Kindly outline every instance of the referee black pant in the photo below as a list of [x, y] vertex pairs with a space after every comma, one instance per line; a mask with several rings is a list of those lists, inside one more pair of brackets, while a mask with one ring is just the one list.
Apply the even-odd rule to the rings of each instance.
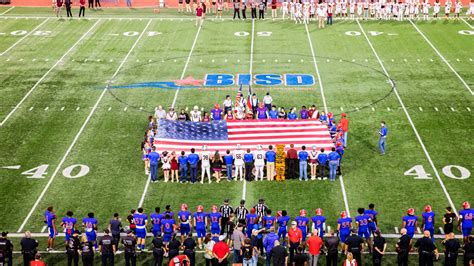
[[251, 8], [251, 15], [252, 19], [256, 19], [257, 17], [256, 12], [256, 8]]
[[95, 5], [96, 9], [97, 7], [101, 7], [100, 0], [95, 0]]
[[81, 6], [79, 10], [79, 17], [81, 17], [81, 13], [83, 18], [85, 14], [85, 7], [83, 6]]
[[225, 229], [227, 226], [227, 222], [228, 222], [230, 218], [228, 217], [222, 217], [221, 220], [221, 226], [220, 235], [224, 235]]
[[421, 252], [419, 255], [419, 266], [433, 266], [433, 258], [432, 254], [428, 254], [428, 253]]
[[264, 19], [264, 15], [265, 11], [263, 10], [259, 10], [259, 19]]
[[236, 14], [237, 16], [240, 20], [240, 9], [238, 8], [234, 8], [233, 20], [234, 19], [236, 18]]
[[73, 17], [71, 9], [71, 5], [66, 5], [67, 17]]
[[136, 253], [126, 252], [124, 253], [125, 259], [125, 265], [128, 266], [136, 266]]
[[94, 3], [93, 5], [94, 1], [93, 3], [94, 0], [88, 0], [88, 8], [94, 8]]
[[245, 163], [245, 177], [246, 181], [252, 181], [252, 174], [253, 164], [251, 163]]
[[246, 19], [246, 5], [244, 5], [242, 11], [242, 18], [245, 19]]

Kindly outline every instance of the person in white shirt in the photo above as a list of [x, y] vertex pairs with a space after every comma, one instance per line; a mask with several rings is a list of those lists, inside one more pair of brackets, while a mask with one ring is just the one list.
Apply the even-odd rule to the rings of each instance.
[[440, 11], [440, 4], [439, 0], [436, 0], [435, 4], [434, 2], [433, 14], [433, 18], [438, 19], [438, 15]]
[[474, 20], [474, 2], [471, 1], [469, 7], [469, 11], [468, 9], [467, 15], [469, 16], [469, 20]]
[[155, 117], [157, 120], [161, 119], [165, 119], [166, 115], [165, 109], [164, 111], [161, 105], [159, 105], [159, 106], [155, 108]]
[[254, 153], [254, 163], [256, 170], [255, 180], [258, 181], [260, 176], [260, 181], [263, 181], [263, 171], [265, 164], [264, 160], [265, 156], [265, 151], [263, 151], [261, 145], [259, 145], [258, 144], [257, 149]]
[[201, 167], [201, 184], [203, 184], [205, 175], [207, 173], [208, 178], [208, 182], [211, 183], [210, 166], [210, 158], [211, 154], [210, 153], [207, 149], [207, 147], [205, 144], [202, 148], [202, 152], [200, 153]]
[[223, 103], [224, 109], [224, 114], [227, 114], [228, 111], [233, 109], [232, 108], [233, 103], [231, 99], [230, 95], [226, 95], [226, 97]]
[[286, 19], [286, 17], [288, 14], [288, 4], [287, 0], [283, 0], [285, 1], [283, 2], [281, 7], [282, 11], [282, 19]]
[[459, 18], [462, 8], [462, 2], [458, 0], [455, 5], [455, 10], [454, 14], [455, 12], [454, 16], [455, 20], [459, 20]]
[[243, 157], [244, 159], [244, 152], [241, 148], [241, 146], [239, 143], [236, 148], [236, 150], [234, 150], [233, 154], [235, 169], [235, 180], [237, 181], [240, 176], [240, 181], [243, 181], [243, 176], [244, 162]]
[[193, 110], [190, 113], [190, 120], [193, 122], [200, 122], [202, 118], [201, 115], [201, 110], [200, 112], [198, 106], [194, 106]]
[[267, 92], [263, 99], [263, 102], [264, 104], [267, 109], [267, 110], [271, 110], [273, 100], [272, 97], [271, 97], [269, 92]]
[[423, 3], [423, 18], [424, 20], [428, 20], [429, 14], [429, 12], [430, 4], [428, 0], [425, 0]]
[[451, 11], [451, 6], [452, 4], [450, 0], [446, 0], [445, 5], [445, 18], [448, 19], [449, 19], [449, 15]]
[[166, 115], [166, 119], [169, 120], [177, 120], [177, 116], [176, 112], [175, 112], [173, 107], [170, 107], [169, 111]]

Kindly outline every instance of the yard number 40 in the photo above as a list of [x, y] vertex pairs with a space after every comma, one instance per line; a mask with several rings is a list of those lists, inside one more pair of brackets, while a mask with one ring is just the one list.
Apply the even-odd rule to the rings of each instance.
[[[464, 167], [456, 165], [448, 165], [442, 168], [442, 170], [443, 174], [448, 177], [455, 179], [459, 179], [460, 180], [469, 178], [471, 174], [469, 170]], [[425, 171], [424, 167], [421, 165], [416, 165], [404, 172], [405, 177], [406, 176], [414, 176], [414, 179], [432, 179], [431, 175]], [[455, 170], [455, 173], [453, 173], [453, 170]]]
[[[90, 168], [86, 165], [79, 164], [75, 164], [67, 167], [62, 171], [63, 176], [67, 178], [77, 178], [82, 177], [88, 174], [90, 170]], [[30, 178], [45, 178], [45, 175], [47, 175], [47, 170], [49, 166], [48, 164], [44, 164], [37, 167], [28, 170], [21, 173], [23, 175], [27, 175], [29, 179]]]

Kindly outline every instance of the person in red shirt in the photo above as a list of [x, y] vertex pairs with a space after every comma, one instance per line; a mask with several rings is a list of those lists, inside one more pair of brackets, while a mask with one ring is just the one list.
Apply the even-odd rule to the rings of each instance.
[[83, 18], [85, 14], [85, 0], [79, 0], [80, 7], [79, 12], [79, 17], [81, 17], [81, 13]]
[[272, 16], [272, 20], [275, 20], [277, 17], [277, 0], [272, 0], [271, 2]]
[[346, 147], [347, 143], [348, 132], [348, 128], [349, 122], [346, 117], [346, 113], [342, 113], [341, 116], [340, 122], [339, 123], [341, 126], [342, 132], [344, 133], [344, 137], [343, 146]]
[[286, 178], [295, 178], [297, 175], [297, 168], [296, 170], [298, 163], [298, 155], [296, 149], [294, 149], [294, 144], [290, 144], [290, 148], [287, 152], [288, 166], [288, 177]]
[[185, 255], [178, 255], [169, 260], [169, 266], [190, 266], [190, 262], [189, 258]]
[[41, 256], [40, 254], [36, 254], [35, 256], [35, 260], [30, 262], [30, 266], [45, 266], [46, 264], [41, 260]]
[[318, 236], [318, 232], [317, 230], [313, 230], [312, 232], [312, 236], [308, 238], [307, 242], [306, 242], [308, 246], [308, 250], [310, 263], [308, 263], [312, 266], [313, 265], [318, 265], [318, 260], [323, 243], [322, 239]]
[[227, 244], [224, 240], [225, 240], [225, 236], [223, 235], [222, 234], [219, 238], [219, 242], [217, 242], [214, 246], [212, 250], [212, 252], [214, 256], [217, 260], [217, 264], [214, 265], [228, 265], [228, 263], [227, 258], [230, 252], [229, 246]]
[[301, 245], [302, 241], [302, 231], [297, 226], [297, 222], [295, 221], [294, 220], [291, 224], [291, 226], [288, 232], [288, 236], [290, 248], [289, 247], [290, 253], [290, 261], [293, 261], [294, 255], [297, 248]]
[[203, 15], [204, 11], [203, 7], [201, 3], [199, 3], [198, 7], [196, 9], [196, 27], [201, 27], [203, 23]]

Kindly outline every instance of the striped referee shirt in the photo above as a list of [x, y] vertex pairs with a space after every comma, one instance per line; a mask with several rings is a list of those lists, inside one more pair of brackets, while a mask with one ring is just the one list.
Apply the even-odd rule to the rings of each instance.
[[246, 219], [246, 215], [249, 213], [248, 209], [244, 206], [240, 206], [235, 209], [235, 213], [237, 220], [244, 220]]
[[254, 206], [256, 207], [254, 207], [258, 216], [262, 218], [268, 209], [268, 207], [264, 204], [260, 203], [256, 205]]
[[220, 206], [219, 211], [222, 215], [223, 218], [228, 218], [231, 216], [229, 215], [233, 213], [233, 208], [227, 204], [224, 204]]

